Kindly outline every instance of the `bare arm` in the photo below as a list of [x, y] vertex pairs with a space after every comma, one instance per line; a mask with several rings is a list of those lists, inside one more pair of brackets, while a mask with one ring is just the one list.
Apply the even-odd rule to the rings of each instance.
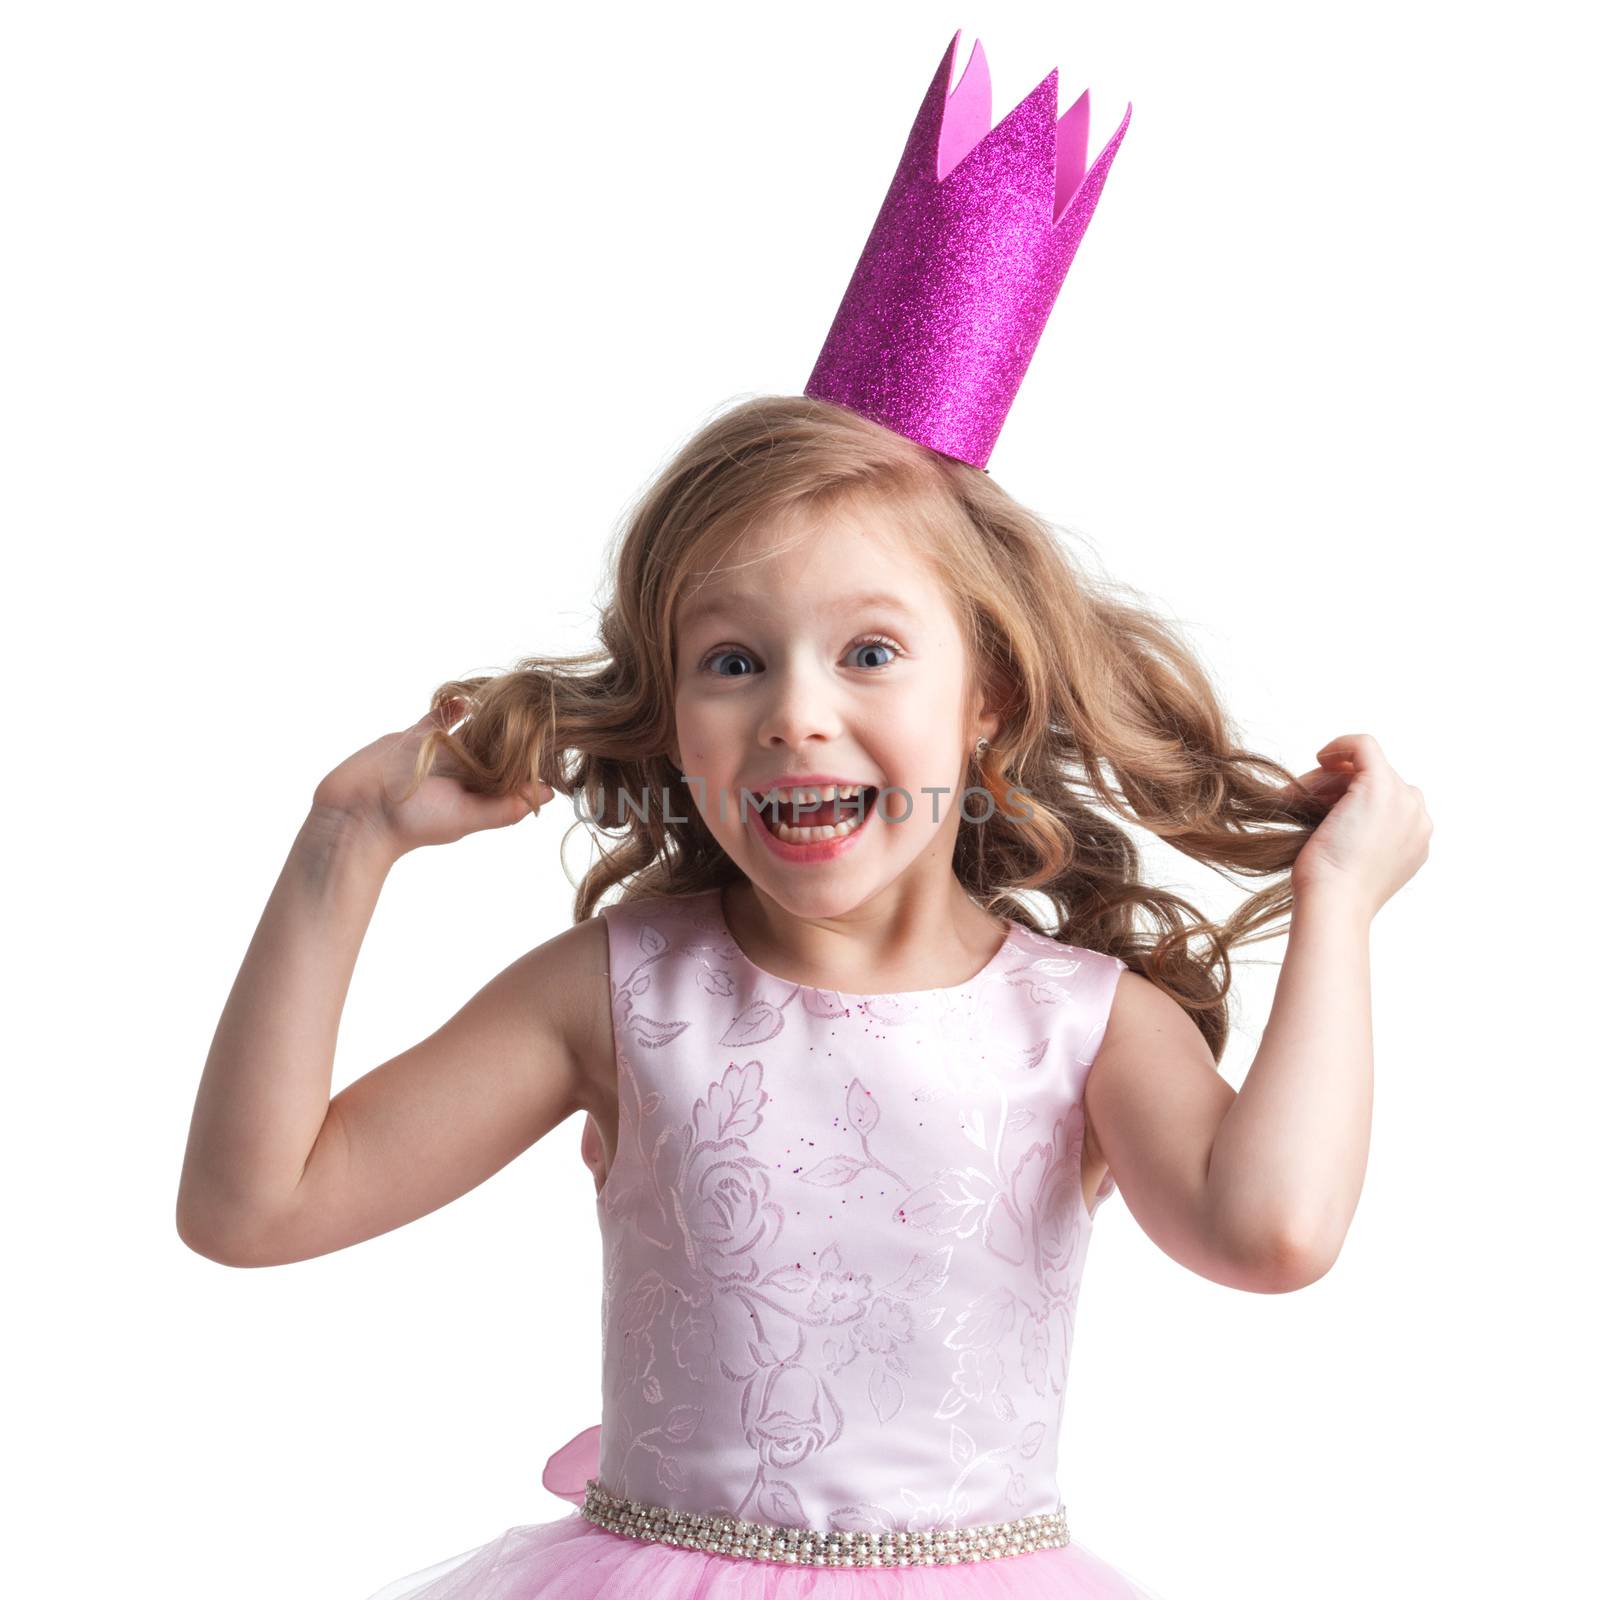
[[396, 853], [376, 833], [335, 812], [314, 806], [299, 830], [231, 989], [211, 1044], [193, 1110], [177, 1202], [177, 1231], [193, 1249], [220, 1260], [237, 1253], [280, 1217], [296, 1195], [328, 1113], [337, 1030], [360, 946]]
[[1124, 973], [1088, 1084], [1087, 1111], [1095, 1135], [1136, 1221], [1166, 1253], [1212, 1281], [1256, 1292], [1284, 1292], [1312, 1283], [1333, 1265], [1355, 1210], [1366, 1166], [1372, 1103], [1372, 1054], [1365, 923], [1340, 901], [1311, 899], [1296, 906], [1272, 1011], [1254, 1060], [1237, 1094], [1218, 1073], [1198, 1028], [1178, 1004], [1137, 974]]
[[520, 820], [530, 808], [524, 797], [468, 795], [451, 779], [431, 777], [397, 817], [359, 803], [375, 770], [408, 771], [421, 726], [376, 743], [325, 779], [284, 865], [223, 1010], [197, 1092], [177, 1201], [178, 1234], [197, 1252], [233, 1265], [269, 1265], [326, 1253], [411, 1221], [480, 1183], [575, 1110], [596, 1103], [585, 1065], [594, 1058], [596, 1022], [608, 1017], [603, 924], [591, 922], [562, 934], [511, 964], [430, 1037], [330, 1097], [336, 1035], [356, 958], [389, 869], [405, 850]]
[[1262, 1042], [1236, 1100], [1216, 1132], [1209, 1165], [1208, 1206], [1212, 1229], [1221, 1238], [1255, 1241], [1257, 1256], [1267, 1262], [1274, 1287], [1299, 1288], [1326, 1274], [1338, 1257], [1360, 1198], [1369, 1151], [1373, 1096], [1373, 1050], [1370, 994], [1369, 919], [1362, 907], [1337, 894], [1310, 892], [1295, 904], [1284, 958]]
[[598, 1109], [587, 1066], [605, 1046], [595, 1024], [605, 1018], [609, 992], [602, 925], [597, 919], [568, 930], [510, 964], [432, 1035], [329, 1096], [335, 1036], [356, 955], [387, 867], [362, 841], [333, 836], [313, 817], [297, 839], [223, 1014], [197, 1096], [178, 1199], [178, 1232], [194, 1250], [237, 1266], [284, 1264], [340, 1249], [412, 1221], [474, 1188], [580, 1108]]
[[1369, 930], [1374, 913], [1424, 861], [1431, 828], [1418, 790], [1400, 781], [1369, 735], [1335, 740], [1320, 753], [1334, 783], [1349, 786], [1304, 846], [1293, 871], [1295, 896], [1285, 957], [1261, 1045], [1238, 1094], [1217, 1076], [1199, 1030], [1184, 1010], [1141, 977], [1123, 973], [1085, 1094], [1090, 1125], [1135, 1218], [1164, 1251], [1202, 1275], [1234, 1287], [1273, 1293], [1303, 1287], [1326, 1273], [1338, 1257], [1359, 1200], [1368, 1158], [1373, 1097]]

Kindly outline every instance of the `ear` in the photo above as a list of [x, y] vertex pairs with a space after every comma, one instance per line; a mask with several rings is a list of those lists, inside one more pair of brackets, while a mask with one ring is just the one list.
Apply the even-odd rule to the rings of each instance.
[[968, 701], [969, 709], [975, 701], [980, 710], [969, 743], [969, 747], [980, 735], [993, 741], [1001, 724], [1001, 713], [1011, 691], [1006, 683], [995, 678], [990, 678], [976, 686], [973, 692], [973, 700]]
[[1016, 713], [1021, 702], [1017, 684], [1002, 675], [996, 675], [978, 689], [979, 714], [972, 742], [977, 742], [979, 733], [992, 744], [1006, 720]]
[[969, 747], [981, 735], [993, 741], [1000, 725], [1000, 712], [984, 701], [981, 711], [973, 725], [973, 730], [968, 740]]

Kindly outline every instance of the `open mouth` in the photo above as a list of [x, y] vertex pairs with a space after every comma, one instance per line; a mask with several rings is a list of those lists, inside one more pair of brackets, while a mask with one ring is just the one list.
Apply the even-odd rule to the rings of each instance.
[[861, 827], [871, 813], [879, 791], [871, 786], [862, 788], [856, 796], [813, 801], [767, 802], [756, 809], [765, 829], [783, 843], [794, 845], [815, 844], [849, 836]]

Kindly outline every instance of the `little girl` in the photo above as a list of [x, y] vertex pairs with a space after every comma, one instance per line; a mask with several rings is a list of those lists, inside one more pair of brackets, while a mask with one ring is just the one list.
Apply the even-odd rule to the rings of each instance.
[[[1272, 1294], [1314, 1282], [1337, 1258], [1365, 1173], [1372, 1085], [1367, 927], [1426, 857], [1430, 825], [1420, 797], [1364, 733], [1330, 740], [1304, 777], [1245, 749], [1182, 638], [1125, 592], [1090, 577], [984, 467], [1042, 321], [1037, 287], [1065, 272], [1116, 143], [1085, 173], [1080, 125], [1054, 117], [1054, 75], [988, 138], [988, 90], [948, 89], [953, 40], [807, 393], [735, 405], [691, 438], [636, 507], [618, 547], [598, 651], [444, 684], [414, 727], [369, 744], [322, 779], [223, 1013], [197, 1097], [178, 1204], [179, 1232], [197, 1252], [239, 1266], [298, 1261], [377, 1236], [466, 1193], [579, 1110], [603, 1254], [601, 1421], [550, 1455], [543, 1482], [577, 1507], [393, 1583], [372, 1600], [1140, 1600], [1144, 1589], [1072, 1537], [1057, 1486], [1057, 1448], [1076, 1306], [1095, 1211], [1116, 1189], [1161, 1250], [1212, 1281]], [[561, 792], [594, 824], [602, 851], [578, 886], [573, 927], [515, 961], [434, 1034], [329, 1098], [334, 1035], [361, 941], [389, 867], [405, 852], [520, 820]], [[1227, 1039], [1230, 951], [1285, 930], [1288, 950], [1260, 1048], [1237, 1094], [1216, 1072]], [[1265, 880], [1221, 923], [1142, 879], [1132, 824], [1205, 863]], [[1048, 91], [1048, 171], [1014, 124]], [[1002, 218], [1009, 274], [969, 275]], [[1044, 227], [1004, 212], [1041, 172]], [[1019, 338], [983, 342], [998, 315]], [[1020, 161], [1001, 185], [982, 166]]]

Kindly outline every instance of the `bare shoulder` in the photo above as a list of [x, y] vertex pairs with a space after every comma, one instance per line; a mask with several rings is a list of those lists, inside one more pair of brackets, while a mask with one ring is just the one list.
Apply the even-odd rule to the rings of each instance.
[[1107, 1021], [1105, 1043], [1114, 1045], [1112, 1054], [1131, 1043], [1176, 1050], [1188, 1059], [1202, 1059], [1208, 1071], [1215, 1072], [1215, 1063], [1196, 1021], [1180, 1003], [1153, 982], [1131, 969], [1120, 972]]
[[611, 1030], [611, 988], [607, 931], [603, 917], [596, 915], [567, 929], [522, 957], [528, 968], [528, 989], [538, 1005], [556, 1017], [579, 1079], [580, 1104], [583, 1109], [595, 1109], [596, 1097], [602, 1105], [614, 1096], [614, 1054]]
[[614, 1028], [608, 931], [603, 916], [597, 915], [563, 933], [564, 948], [549, 975], [564, 988], [563, 1010], [576, 1107], [587, 1115], [580, 1149], [599, 1189], [610, 1170], [617, 1149], [620, 1115], [620, 1096]]
[[1119, 976], [1105, 1028], [1085, 1089], [1086, 1112], [1099, 1132], [1114, 1123], [1132, 1124], [1139, 1114], [1195, 1104], [1224, 1113], [1235, 1092], [1220, 1076], [1206, 1040], [1190, 1013], [1156, 984], [1130, 969]]
[[1229, 1282], [1232, 1269], [1209, 1235], [1206, 1187], [1212, 1145], [1236, 1092], [1220, 1074], [1205, 1038], [1190, 1013], [1152, 981], [1128, 969], [1120, 974], [1103, 1036], [1084, 1090], [1086, 1119], [1136, 1222], [1168, 1255], [1214, 1281]]

